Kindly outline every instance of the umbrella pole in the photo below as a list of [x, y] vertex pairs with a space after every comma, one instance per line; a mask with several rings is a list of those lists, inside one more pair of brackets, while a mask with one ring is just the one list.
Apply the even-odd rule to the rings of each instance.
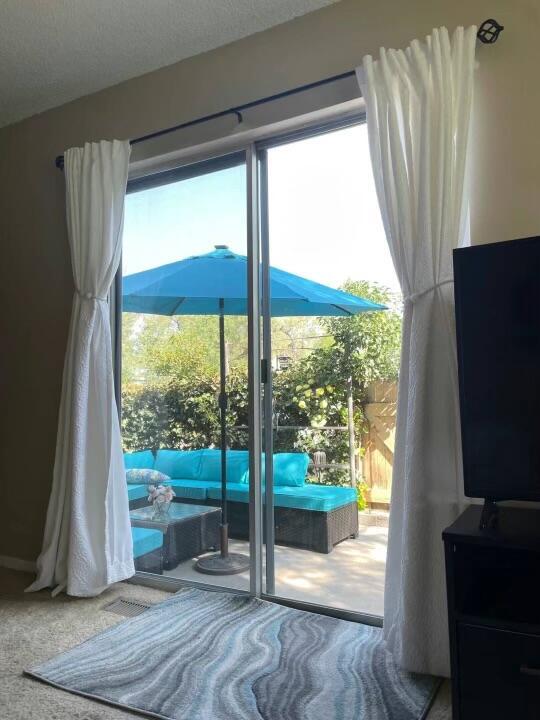
[[220, 392], [219, 396], [220, 422], [221, 462], [221, 526], [220, 530], [221, 542], [221, 556], [225, 559], [228, 555], [228, 526], [227, 503], [227, 470], [226, 463], [227, 441], [227, 408], [228, 400], [226, 390], [225, 336], [224, 319], [224, 301], [220, 298], [219, 305], [220, 309], [219, 322], [220, 371]]
[[226, 366], [225, 343], [224, 310], [224, 301], [221, 297], [219, 301], [219, 336], [220, 358], [220, 389], [219, 398], [220, 420], [221, 464], [221, 514], [220, 537], [220, 552], [204, 556], [198, 559], [195, 565], [195, 569], [202, 573], [216, 575], [226, 575], [239, 573], [248, 570], [250, 565], [250, 560], [248, 556], [237, 553], [229, 553], [228, 544], [227, 474], [226, 460], [227, 456], [227, 410], [228, 400], [226, 390]]

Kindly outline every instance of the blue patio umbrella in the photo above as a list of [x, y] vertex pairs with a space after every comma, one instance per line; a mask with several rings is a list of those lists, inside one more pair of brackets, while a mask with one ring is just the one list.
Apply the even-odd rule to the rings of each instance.
[[[213, 252], [192, 257], [127, 276], [123, 280], [123, 311], [130, 312], [163, 315], [218, 315], [220, 342], [220, 399], [222, 508], [221, 529], [221, 549], [219, 554], [200, 559], [197, 566], [200, 571], [215, 574], [228, 574], [245, 570], [249, 564], [248, 557], [228, 552], [226, 465], [227, 434], [226, 429], [225, 346], [224, 315], [246, 315], [248, 298], [247, 283], [247, 257], [232, 252], [227, 246], [216, 245]], [[271, 266], [269, 271], [271, 316], [350, 316], [365, 312], [386, 310], [385, 306], [320, 284]]]

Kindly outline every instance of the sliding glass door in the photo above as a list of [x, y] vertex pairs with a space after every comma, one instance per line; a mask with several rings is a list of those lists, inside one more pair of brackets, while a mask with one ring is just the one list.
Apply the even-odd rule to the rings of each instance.
[[[397, 283], [385, 240], [370, 169], [366, 127], [358, 119], [253, 144], [238, 151], [129, 182], [123, 254], [121, 409], [129, 493], [138, 570], [160, 573], [159, 568], [145, 565], [143, 530], [159, 529], [162, 534], [162, 580], [231, 589], [367, 620], [382, 614], [400, 319]], [[175, 492], [169, 512], [159, 523], [154, 517], [155, 489], [159, 483]]]

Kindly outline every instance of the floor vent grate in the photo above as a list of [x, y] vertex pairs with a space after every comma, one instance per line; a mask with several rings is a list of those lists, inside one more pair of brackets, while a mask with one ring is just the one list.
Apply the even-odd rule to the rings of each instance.
[[104, 611], [127, 617], [134, 617], [139, 615], [150, 608], [152, 604], [141, 601], [128, 599], [120, 597], [106, 605], [102, 608]]

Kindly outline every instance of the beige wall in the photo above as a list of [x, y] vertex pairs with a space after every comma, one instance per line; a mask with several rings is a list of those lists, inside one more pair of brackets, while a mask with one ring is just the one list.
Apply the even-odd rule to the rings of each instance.
[[51, 480], [62, 367], [72, 293], [69, 256], [64, 223], [63, 177], [54, 167], [54, 157], [66, 148], [93, 139], [134, 136], [353, 68], [365, 53], [374, 53], [380, 45], [399, 47], [441, 25], [467, 25], [494, 16], [507, 27], [496, 47], [480, 47], [475, 131], [472, 224], [474, 243], [540, 233], [540, 130], [539, 49], [540, 5], [536, 0], [345, 0], [335, 5], [273, 29], [125, 83], [0, 130], [0, 231], [3, 259], [0, 269], [0, 291], [2, 299], [0, 373], [2, 392], [0, 474], [3, 488], [13, 487], [9, 495], [3, 492], [0, 528], [0, 554], [33, 560], [39, 552]]

